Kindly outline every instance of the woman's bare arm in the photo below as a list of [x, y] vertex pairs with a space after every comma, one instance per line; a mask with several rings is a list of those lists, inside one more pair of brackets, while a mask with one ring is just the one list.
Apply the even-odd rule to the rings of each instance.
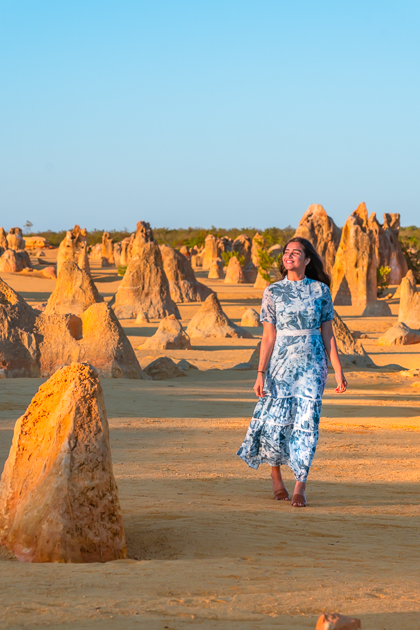
[[337, 346], [333, 331], [332, 321], [328, 321], [321, 324], [321, 334], [325, 349], [335, 373], [335, 377], [337, 382], [337, 387], [335, 391], [338, 393], [342, 393], [346, 391], [347, 386], [347, 382], [344, 375], [338, 353]]
[[276, 329], [274, 324], [263, 322], [263, 334], [261, 342], [259, 364], [257, 378], [254, 386], [254, 390], [258, 398], [266, 395], [263, 388], [264, 380], [264, 376], [263, 371], [265, 374], [275, 344], [276, 336]]

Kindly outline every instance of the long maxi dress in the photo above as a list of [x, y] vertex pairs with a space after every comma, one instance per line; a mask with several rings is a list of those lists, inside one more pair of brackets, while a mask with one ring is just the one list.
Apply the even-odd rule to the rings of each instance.
[[259, 399], [243, 443], [237, 453], [249, 466], [256, 469], [264, 462], [272, 466], [287, 464], [293, 472], [296, 480], [305, 482], [315, 453], [318, 438], [322, 399], [327, 376], [327, 357], [320, 331], [321, 323], [335, 319], [330, 289], [324, 283], [306, 278], [299, 281], [291, 281], [286, 278], [267, 287], [263, 295], [260, 321], [274, 324], [276, 328], [276, 340], [266, 373], [264, 387], [265, 397]]

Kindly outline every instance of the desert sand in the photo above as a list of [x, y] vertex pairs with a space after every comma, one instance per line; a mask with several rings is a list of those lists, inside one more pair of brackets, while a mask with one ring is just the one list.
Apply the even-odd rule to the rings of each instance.
[[[420, 368], [420, 346], [385, 347], [377, 344], [378, 337], [397, 321], [398, 300], [387, 299], [393, 316], [378, 318], [361, 317], [362, 309], [341, 306], [336, 309], [350, 329], [369, 335], [361, 343], [379, 368], [347, 373], [349, 388], [343, 396], [335, 395], [333, 375], [329, 375], [323, 403], [320, 440], [308, 484], [308, 508], [299, 510], [273, 499], [267, 466], [253, 472], [236, 456], [256, 401], [252, 388], [256, 373], [228, 369], [248, 359], [261, 337], [262, 328], [248, 328], [254, 339], [194, 339], [192, 349], [156, 351], [136, 349], [157, 330], [158, 320], [137, 326], [134, 319], [121, 321], [143, 368], [159, 356], [188, 360], [200, 370], [190, 370], [186, 376], [164, 381], [101, 379], [110, 424], [113, 461], [127, 535], [128, 559], [101, 564], [30, 564], [17, 562], [3, 547], [0, 557], [1, 628], [125, 628], [180, 630], [186, 628], [313, 629], [321, 612], [335, 610], [360, 617], [365, 630], [418, 630], [420, 623], [419, 487], [420, 405], [420, 378], [409, 378], [384, 366], [395, 363], [403, 368]], [[0, 461], [2, 469], [10, 448], [15, 420], [24, 412], [44, 379], [1, 379], [0, 396]], [[197, 279], [216, 290], [225, 313], [238, 325], [245, 310], [251, 307], [259, 311], [262, 291], [249, 284], [229, 285], [198, 272]], [[52, 280], [5, 273], [1, 276], [33, 306], [46, 302], [56, 283]], [[92, 262], [92, 274], [100, 294], [109, 302], [121, 281], [114, 269]], [[201, 305], [178, 304], [184, 328]], [[284, 468], [286, 483], [292, 491], [292, 473]], [[52, 261], [56, 252], [48, 250], [46, 258]]]

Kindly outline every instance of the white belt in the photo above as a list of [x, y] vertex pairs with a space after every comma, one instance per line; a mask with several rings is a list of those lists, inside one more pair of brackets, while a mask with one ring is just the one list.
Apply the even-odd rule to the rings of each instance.
[[317, 335], [321, 335], [320, 328], [315, 328], [317, 329], [281, 329], [276, 332], [277, 336], [304, 336], [308, 335], [312, 336]]

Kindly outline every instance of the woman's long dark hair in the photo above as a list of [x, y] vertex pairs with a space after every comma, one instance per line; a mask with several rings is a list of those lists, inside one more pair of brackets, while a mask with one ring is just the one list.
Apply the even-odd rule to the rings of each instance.
[[[300, 243], [303, 247], [306, 258], [310, 258], [310, 261], [306, 267], [305, 274], [308, 278], [322, 282], [330, 288], [331, 280], [328, 274], [326, 273], [323, 260], [314, 247], [311, 242], [304, 238], [300, 237], [294, 237], [286, 243], [283, 249], [283, 253], [290, 243], [296, 242]], [[287, 273], [282, 260], [280, 270], [283, 279], [287, 274]]]

